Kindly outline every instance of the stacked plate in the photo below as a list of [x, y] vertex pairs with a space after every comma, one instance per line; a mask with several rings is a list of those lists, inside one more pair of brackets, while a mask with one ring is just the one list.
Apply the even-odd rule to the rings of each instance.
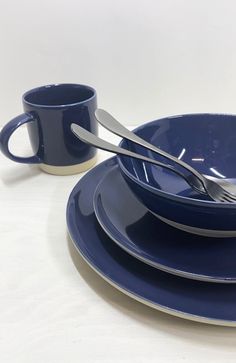
[[[147, 305], [170, 314], [196, 321], [220, 325], [236, 326], [236, 227], [236, 205], [232, 204], [215, 202], [206, 197], [195, 192], [179, 177], [158, 167], [125, 157], [114, 157], [100, 164], [85, 175], [74, 188], [69, 198], [67, 208], [67, 222], [70, 235], [77, 249], [89, 265], [106, 280], [121, 291]], [[202, 115], [198, 114], [167, 118], [149, 123], [135, 130], [138, 135], [175, 156], [181, 158], [204, 174], [213, 177], [227, 179], [234, 183], [235, 171], [236, 151], [234, 146], [236, 126], [235, 117], [222, 115]], [[158, 158], [158, 156], [132, 143], [122, 140], [122, 146], [143, 154]]]

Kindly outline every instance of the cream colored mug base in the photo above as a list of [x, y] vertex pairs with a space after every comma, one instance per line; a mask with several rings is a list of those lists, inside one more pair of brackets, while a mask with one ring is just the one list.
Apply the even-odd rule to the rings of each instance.
[[97, 160], [97, 155], [94, 156], [94, 157], [82, 163], [77, 164], [68, 166], [56, 166], [45, 164], [39, 164], [40, 169], [47, 173], [55, 175], [60, 175], [64, 176], [67, 175], [71, 175], [81, 173], [89, 169], [94, 166]]

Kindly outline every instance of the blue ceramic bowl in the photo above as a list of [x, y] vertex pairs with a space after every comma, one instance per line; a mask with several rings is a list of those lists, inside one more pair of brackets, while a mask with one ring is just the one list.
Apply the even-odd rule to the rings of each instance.
[[[201, 195], [192, 190], [182, 178], [165, 169], [127, 157], [119, 156], [118, 159], [122, 174], [133, 192], [146, 207], [160, 219], [173, 226], [191, 233], [213, 237], [236, 237], [236, 204], [221, 203], [215, 202], [206, 196]], [[236, 116], [219, 114], [188, 114], [184, 115], [169, 117], [147, 123], [133, 131], [144, 139], [184, 161], [202, 173], [209, 176], [226, 179], [236, 185]], [[122, 140], [121, 146], [141, 154], [166, 162], [164, 158], [140, 146], [126, 140]]]

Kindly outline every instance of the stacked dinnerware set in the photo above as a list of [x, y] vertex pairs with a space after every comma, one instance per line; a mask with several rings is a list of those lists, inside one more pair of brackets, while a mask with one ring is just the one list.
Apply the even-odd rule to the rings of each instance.
[[[71, 193], [67, 206], [67, 222], [69, 233], [78, 251], [89, 265], [108, 282], [129, 296], [160, 311], [191, 320], [219, 325], [236, 326], [236, 135], [236, 116], [220, 114], [193, 114], [169, 117], [144, 124], [132, 132], [128, 130], [105, 111], [97, 108], [96, 91], [90, 86], [75, 84], [55, 84], [36, 88], [23, 94], [24, 112], [7, 123], [0, 132], [0, 148], [4, 155], [16, 162], [39, 165], [41, 169], [51, 174], [64, 175], [79, 173], [92, 167], [96, 161], [96, 148], [108, 150], [118, 155], [99, 164], [81, 178]], [[10, 137], [19, 126], [27, 124], [34, 156], [22, 157], [14, 155], [9, 148]], [[120, 145], [114, 145], [96, 136], [98, 123], [122, 138]]]
[[90, 266], [107, 281], [126, 294], [141, 302], [164, 312], [190, 320], [220, 325], [236, 326], [236, 206], [235, 201], [236, 187], [234, 183], [236, 155], [235, 139], [236, 129], [236, 116], [205, 114], [185, 115], [167, 118], [144, 124], [132, 133], [126, 129], [105, 111], [98, 109], [95, 113], [99, 123], [123, 138], [119, 147], [100, 139], [76, 125], [72, 125], [73, 132], [82, 140], [94, 146], [120, 154], [105, 161], [86, 174], [75, 187], [70, 196], [67, 209], [67, 221], [70, 235], [79, 252]]

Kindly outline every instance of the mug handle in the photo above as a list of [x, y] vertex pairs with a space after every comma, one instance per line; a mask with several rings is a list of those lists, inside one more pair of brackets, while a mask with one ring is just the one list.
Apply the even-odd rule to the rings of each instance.
[[34, 121], [34, 119], [32, 115], [28, 113], [23, 113], [10, 121], [4, 126], [0, 133], [0, 149], [5, 156], [12, 160], [20, 163], [35, 164], [41, 163], [41, 162], [40, 158], [36, 155], [29, 157], [22, 157], [16, 156], [11, 153], [9, 149], [9, 140], [14, 131], [19, 127], [24, 124]]

